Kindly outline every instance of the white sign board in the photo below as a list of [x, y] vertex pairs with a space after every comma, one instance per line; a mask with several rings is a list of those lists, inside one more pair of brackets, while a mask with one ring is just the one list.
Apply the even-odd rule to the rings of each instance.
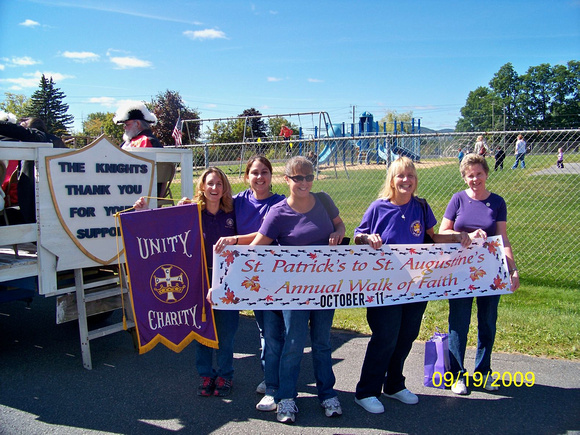
[[38, 220], [40, 227], [40, 245], [58, 257], [57, 270], [62, 270], [110, 264], [118, 259], [117, 249], [117, 228], [114, 215], [118, 212], [130, 208], [140, 196], [151, 196], [154, 180], [155, 161], [137, 156], [121, 149], [102, 135], [98, 140], [83, 149], [55, 154], [56, 150], [42, 150], [39, 154], [39, 177]]

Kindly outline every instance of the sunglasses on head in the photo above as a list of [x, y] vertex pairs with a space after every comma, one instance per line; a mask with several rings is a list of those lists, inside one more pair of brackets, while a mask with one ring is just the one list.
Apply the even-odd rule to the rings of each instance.
[[304, 181], [311, 182], [314, 180], [314, 175], [312, 174], [308, 174], [310, 175], [302, 176], [304, 175], [287, 176], [287, 177], [295, 182], [300, 182]]

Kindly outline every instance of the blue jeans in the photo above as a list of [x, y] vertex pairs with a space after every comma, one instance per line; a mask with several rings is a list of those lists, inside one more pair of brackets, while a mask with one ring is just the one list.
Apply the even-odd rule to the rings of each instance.
[[280, 362], [285, 340], [285, 326], [282, 311], [267, 311], [261, 311], [263, 315], [264, 349], [265, 358], [264, 361], [264, 378], [266, 385], [266, 394], [274, 397], [279, 388], [280, 380]]
[[[452, 373], [466, 373], [464, 361], [471, 315], [473, 298], [461, 298], [459, 299], [449, 299], [449, 335], [450, 369]], [[477, 347], [474, 372], [479, 372], [485, 375], [491, 371], [491, 357], [496, 331], [496, 326], [500, 296], [476, 297], [478, 325], [477, 324], [478, 334]]]
[[335, 382], [335, 378], [332, 367], [330, 332], [334, 314], [334, 310], [284, 310], [283, 314], [286, 331], [285, 341], [282, 352], [279, 371], [280, 386], [275, 396], [276, 403], [283, 399], [295, 399], [297, 395], [297, 383], [301, 362], [310, 324], [310, 332], [315, 379], [318, 392], [318, 397], [321, 402], [338, 395], [333, 389]]
[[525, 160], [524, 162], [525, 157], [525, 153], [519, 153], [517, 154], [516, 155], [516, 159], [514, 164], [512, 167], [512, 169], [516, 169], [518, 167], [518, 163], [521, 162], [521, 167], [524, 168], [525, 168]]
[[[239, 312], [236, 310], [215, 310], [213, 311], [219, 343], [219, 349], [214, 349], [206, 346], [196, 341], [196, 366], [199, 376], [215, 378], [217, 376], [230, 380], [233, 378], [234, 371], [233, 364], [233, 352], [235, 335], [238, 328], [239, 320]], [[213, 360], [214, 350], [216, 355], [217, 371], [213, 367]]]
[[419, 333], [423, 314], [428, 302], [418, 302], [406, 304], [367, 308], [367, 320], [372, 332], [367, 348], [361, 372], [361, 376], [356, 388], [355, 396], [358, 400], [373, 396], [379, 397], [383, 391], [390, 395], [405, 389], [405, 378], [402, 373], [405, 360], [409, 354], [413, 343]]
[[265, 369], [265, 349], [264, 326], [264, 311], [260, 310], [254, 310], [254, 314], [260, 337], [260, 359], [261, 367], [264, 372]]

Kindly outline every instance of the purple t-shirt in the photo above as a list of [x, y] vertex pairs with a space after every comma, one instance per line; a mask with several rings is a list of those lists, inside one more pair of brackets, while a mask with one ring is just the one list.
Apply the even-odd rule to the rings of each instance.
[[252, 189], [248, 189], [234, 196], [234, 209], [236, 217], [236, 228], [237, 234], [249, 234], [258, 231], [264, 218], [272, 206], [284, 199], [284, 195], [274, 194], [267, 198], [259, 201], [254, 195]]
[[201, 211], [202, 228], [204, 240], [204, 245], [208, 268], [213, 267], [213, 246], [220, 237], [235, 236], [235, 216], [234, 212], [227, 213], [220, 209], [215, 215], [212, 214], [205, 209]]
[[464, 190], [456, 193], [452, 196], [445, 212], [444, 217], [454, 222], [453, 230], [458, 231], [464, 231], [471, 232], [477, 229], [481, 228], [490, 236], [496, 235], [496, 222], [503, 222], [507, 221], [507, 209], [506, 204], [503, 198], [496, 194], [492, 193], [486, 200], [482, 201], [471, 199]]
[[426, 230], [434, 227], [437, 221], [429, 205], [427, 203], [427, 214], [425, 223], [425, 214], [422, 206], [414, 196], [410, 202], [402, 206], [395, 205], [387, 199], [379, 199], [374, 201], [369, 207], [364, 214], [361, 223], [355, 230], [354, 234], [380, 234], [383, 244], [410, 244], [423, 243]]
[[259, 233], [276, 241], [279, 245], [290, 246], [323, 245], [328, 245], [330, 234], [335, 231], [334, 225], [332, 219], [336, 218], [339, 214], [339, 210], [329, 196], [325, 193], [319, 193], [326, 196], [330, 211], [328, 212], [319, 198], [315, 195], [315, 205], [311, 210], [304, 214], [296, 212], [290, 207], [285, 199], [270, 208], [270, 212], [267, 214], [259, 231]]

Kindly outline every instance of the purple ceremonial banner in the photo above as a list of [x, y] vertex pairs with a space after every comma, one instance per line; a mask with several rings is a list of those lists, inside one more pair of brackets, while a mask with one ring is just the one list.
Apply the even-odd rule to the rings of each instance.
[[176, 352], [180, 352], [194, 339], [207, 346], [217, 348], [218, 344], [212, 308], [205, 298], [209, 289], [200, 214], [196, 204], [181, 206], [134, 212], [127, 212], [120, 215], [121, 227], [127, 265], [129, 284], [138, 339], [139, 353], [144, 353], [152, 349], [157, 343], [161, 343]]

